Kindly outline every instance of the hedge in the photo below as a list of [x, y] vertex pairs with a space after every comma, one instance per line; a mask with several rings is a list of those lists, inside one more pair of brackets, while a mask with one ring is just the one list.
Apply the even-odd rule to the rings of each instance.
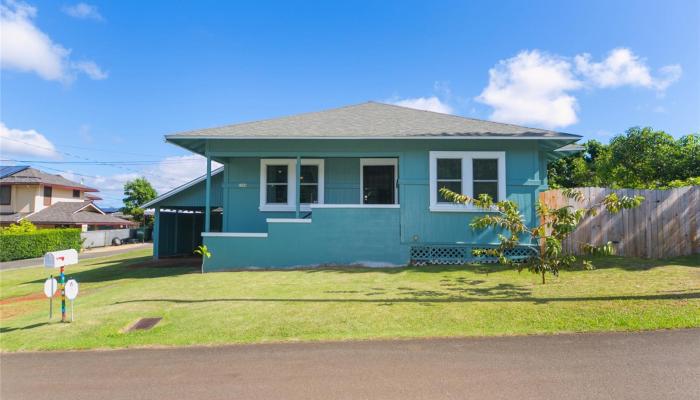
[[34, 232], [14, 233], [4, 233], [0, 234], [0, 261], [8, 261], [22, 259], [41, 257], [47, 252], [60, 250], [73, 249], [80, 251], [82, 242], [80, 229], [70, 228], [62, 229], [40, 229]]

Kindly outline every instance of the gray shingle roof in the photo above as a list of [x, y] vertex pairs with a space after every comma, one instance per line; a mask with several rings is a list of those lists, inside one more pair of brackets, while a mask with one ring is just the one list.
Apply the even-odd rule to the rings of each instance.
[[98, 190], [64, 178], [60, 175], [47, 173], [31, 167], [28, 167], [12, 174], [6, 176], [0, 179], [0, 184], [40, 184], [61, 186], [74, 188], [95, 192]]
[[98, 208], [89, 201], [83, 202], [58, 202], [53, 205], [26, 217], [26, 219], [35, 224], [86, 224], [109, 225], [130, 225], [132, 222], [109, 215], [101, 213]]
[[23, 217], [29, 214], [30, 213], [26, 213], [17, 212], [13, 213], [4, 213], [0, 214], [0, 223], [13, 223], [17, 222]]
[[578, 140], [580, 136], [552, 131], [462, 117], [374, 102], [368, 102], [324, 111], [307, 113], [266, 120], [184, 132], [166, 136], [167, 139], [236, 138], [437, 138], [447, 137], [464, 138], [494, 137], [513, 138], [560, 139]]

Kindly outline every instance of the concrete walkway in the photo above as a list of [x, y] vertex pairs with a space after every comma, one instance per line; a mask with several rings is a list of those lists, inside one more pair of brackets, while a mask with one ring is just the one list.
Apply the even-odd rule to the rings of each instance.
[[0, 354], [1, 380], [0, 396], [3, 400], [22, 399], [177, 399], [548, 399], [700, 399], [700, 329], [636, 333], [586, 334], [492, 338], [289, 344], [130, 350]]
[[[119, 246], [112, 246], [87, 250], [79, 254], [79, 260], [111, 256], [121, 254], [140, 249], [152, 248], [152, 243], [145, 243], [143, 244], [131, 244]], [[43, 265], [43, 258], [34, 258], [32, 259], [18, 260], [0, 263], [0, 270], [7, 270], [32, 267], [41, 266]]]

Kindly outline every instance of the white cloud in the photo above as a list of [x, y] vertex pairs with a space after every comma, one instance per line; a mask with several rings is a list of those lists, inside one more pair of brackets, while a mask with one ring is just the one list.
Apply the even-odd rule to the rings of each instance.
[[[123, 197], [123, 187], [126, 182], [143, 176], [153, 185], [159, 195], [188, 182], [206, 173], [206, 158], [199, 155], [195, 154], [191, 155], [165, 157], [160, 163], [150, 167], [145, 168], [139, 172], [136, 171], [105, 176], [98, 176], [95, 178], [85, 178], [85, 184], [94, 187], [104, 193], [106, 203], [115, 206], [122, 206], [119, 202], [114, 202], [113, 199]], [[218, 168], [222, 165], [212, 161], [212, 170]]]
[[58, 154], [55, 149], [55, 147], [45, 136], [33, 129], [25, 130], [8, 128], [3, 122], [0, 122], [0, 152], [3, 158], [14, 156], [27, 156], [49, 158], [57, 158]]
[[585, 53], [574, 57], [576, 69], [592, 85], [602, 88], [610, 88], [624, 86], [633, 86], [649, 88], [663, 91], [670, 85], [678, 80], [682, 73], [682, 68], [678, 65], [668, 65], [660, 68], [660, 76], [653, 77], [649, 68], [643, 59], [633, 53], [629, 48], [617, 48], [612, 50], [602, 62], [592, 62], [591, 54]]
[[611, 51], [603, 62], [592, 62], [589, 54], [578, 54], [572, 59], [535, 50], [521, 52], [514, 57], [501, 61], [489, 71], [489, 83], [476, 100], [492, 107], [491, 119], [502, 122], [539, 125], [548, 128], [558, 128], [572, 125], [578, 121], [577, 111], [578, 107], [577, 99], [572, 93], [582, 88], [610, 88], [626, 86], [633, 86], [654, 89], [660, 94], [670, 85], [678, 80], [683, 72], [679, 65], [668, 65], [660, 68], [657, 76], [653, 76], [644, 60], [637, 56], [628, 49], [620, 48]]
[[102, 80], [108, 78], [108, 73], [104, 71], [93, 61], [86, 60], [72, 63], [73, 68], [84, 73], [89, 77], [94, 80]]
[[[159, 177], [156, 181], [152, 181], [158, 193], [162, 194], [169, 190], [186, 183], [206, 173], [206, 158], [196, 154], [191, 155], [166, 157], [161, 163], [152, 168], [145, 170], [146, 176]], [[218, 168], [222, 165], [212, 161], [212, 170]]]
[[44, 79], [69, 83], [74, 80], [76, 72], [84, 73], [93, 79], [104, 79], [107, 75], [93, 62], [88, 60], [75, 63], [70, 62], [70, 50], [52, 41], [50, 37], [39, 29], [34, 23], [37, 12], [36, 8], [25, 3], [12, 0], [7, 0], [0, 4], [0, 64], [2, 68], [35, 73]]
[[69, 6], [65, 6], [61, 9], [64, 13], [72, 17], [80, 19], [90, 19], [98, 21], [102, 21], [103, 19], [102, 15], [99, 12], [97, 6], [92, 5], [84, 3], [79, 3]]
[[390, 103], [400, 106], [416, 109], [436, 112], [440, 113], [449, 114], [453, 112], [452, 107], [435, 96], [429, 97], [408, 98], [401, 100], [390, 101]]
[[36, 15], [36, 8], [30, 6], [25, 3], [6, 2], [0, 5], [0, 28], [2, 49], [0, 53], [3, 68], [8, 68], [23, 71], [34, 71], [45, 80], [66, 80], [67, 74], [65, 60], [71, 52], [58, 44], [53, 43], [49, 37], [35, 26], [32, 20]]
[[551, 128], [567, 126], [577, 122], [577, 100], [567, 92], [579, 88], [582, 84], [572, 73], [570, 63], [563, 58], [535, 51], [524, 51], [512, 58], [500, 61], [495, 67], [489, 70], [489, 84], [476, 99], [494, 108], [491, 118], [496, 121], [539, 125]]

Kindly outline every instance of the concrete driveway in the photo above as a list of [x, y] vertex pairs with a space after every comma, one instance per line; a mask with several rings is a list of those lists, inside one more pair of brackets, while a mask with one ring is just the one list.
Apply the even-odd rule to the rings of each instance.
[[1, 354], [1, 396], [3, 400], [22, 399], [222, 399], [556, 399], [700, 399], [700, 329], [627, 334], [623, 333], [494, 338], [282, 344], [239, 346], [11, 354]]

